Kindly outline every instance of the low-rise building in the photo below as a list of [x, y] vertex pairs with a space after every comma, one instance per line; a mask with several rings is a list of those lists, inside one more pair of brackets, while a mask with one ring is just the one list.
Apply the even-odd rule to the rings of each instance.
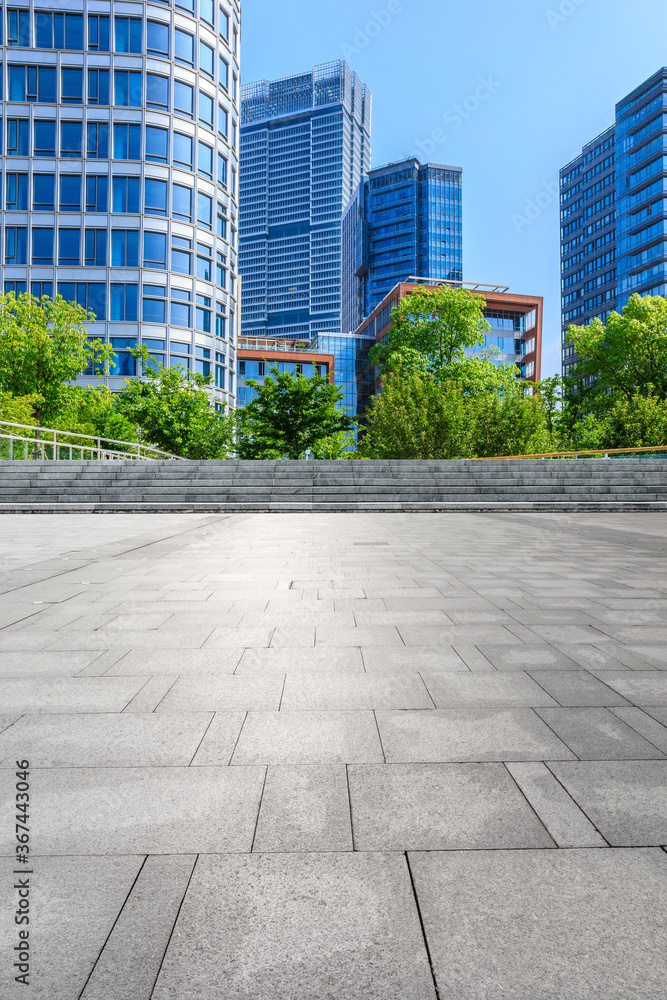
[[320, 375], [328, 377], [332, 385], [335, 380], [335, 360], [333, 354], [321, 352], [309, 341], [267, 338], [240, 337], [238, 341], [237, 356], [237, 407], [244, 407], [256, 394], [256, 390], [246, 384], [246, 379], [252, 379], [262, 383], [271, 366], [275, 365], [282, 372], [288, 372], [294, 375], [299, 374], [310, 377], [317, 371]]
[[[386, 337], [390, 329], [392, 312], [403, 298], [420, 286], [436, 287], [443, 284], [465, 288], [485, 298], [484, 314], [492, 328], [485, 338], [485, 348], [497, 351], [494, 361], [517, 364], [517, 377], [536, 382], [541, 378], [541, 366], [543, 310], [543, 298], [539, 296], [529, 296], [510, 293], [509, 287], [457, 282], [445, 282], [413, 277], [404, 282], [398, 283], [354, 333], [355, 338], [371, 338], [376, 342]], [[465, 352], [472, 356], [480, 352], [481, 348]]]

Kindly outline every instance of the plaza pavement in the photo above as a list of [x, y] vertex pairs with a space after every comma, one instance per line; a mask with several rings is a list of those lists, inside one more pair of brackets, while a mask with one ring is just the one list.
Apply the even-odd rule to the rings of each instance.
[[[667, 977], [667, 514], [460, 514], [162, 515], [5, 515], [0, 521], [0, 997], [64, 1000], [665, 1000]], [[13, 985], [15, 760], [30, 760], [32, 862], [31, 987]]]

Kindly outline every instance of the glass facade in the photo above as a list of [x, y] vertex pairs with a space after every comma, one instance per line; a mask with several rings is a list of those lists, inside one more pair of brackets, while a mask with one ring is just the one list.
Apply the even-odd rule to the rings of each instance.
[[[220, 403], [234, 404], [236, 318], [238, 310], [237, 252], [238, 100], [240, 7], [237, 0], [160, 0], [156, 4], [82, 1], [77, 11], [64, 12], [37, 0], [18, 12], [2, 10], [0, 177], [1, 204], [0, 279], [2, 290], [65, 297], [95, 312], [98, 321], [89, 327], [90, 337], [107, 339], [118, 353], [116, 368], [107, 381], [112, 389], [137, 372], [130, 350], [143, 342], [157, 359], [215, 376], [214, 398]], [[213, 164], [222, 160], [228, 168], [213, 178]]]
[[368, 354], [375, 341], [375, 337], [360, 337], [352, 335], [337, 335], [319, 334], [311, 344], [311, 349], [324, 354], [334, 355], [334, 382], [343, 392], [342, 408], [351, 416], [359, 418], [363, 416], [375, 391], [376, 372], [368, 359]]
[[363, 179], [345, 211], [342, 223], [343, 330], [353, 332], [397, 284], [413, 276], [462, 282], [462, 170], [458, 168], [427, 164], [412, 159], [371, 171], [368, 177]]
[[667, 295], [667, 69], [662, 69], [616, 105], [615, 124], [583, 149], [582, 154], [561, 170], [561, 263], [562, 297], [563, 372], [567, 374], [577, 356], [567, 341], [567, 331], [570, 324], [587, 325], [595, 316], [605, 320], [611, 311], [623, 309], [632, 294]]
[[308, 378], [312, 378], [316, 369], [321, 376], [328, 376], [328, 365], [305, 359], [301, 362], [279, 360], [274, 358], [265, 359], [260, 356], [258, 359], [237, 359], [237, 405], [242, 408], [256, 396], [256, 390], [244, 383], [247, 378], [262, 383], [270, 367], [276, 366], [280, 373], [288, 373], [294, 376], [301, 374]]
[[345, 62], [337, 61], [317, 66], [312, 71], [276, 81], [262, 81], [242, 87], [239, 269], [243, 280], [242, 331], [245, 335], [310, 339], [321, 332], [339, 333], [341, 329], [341, 214], [370, 165], [371, 95]]

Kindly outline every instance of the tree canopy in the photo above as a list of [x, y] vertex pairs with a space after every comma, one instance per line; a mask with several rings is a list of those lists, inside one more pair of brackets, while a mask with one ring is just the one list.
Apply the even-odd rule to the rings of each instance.
[[662, 400], [667, 400], [667, 298], [633, 295], [621, 313], [611, 312], [605, 325], [600, 319], [595, 319], [586, 327], [571, 326], [567, 335], [579, 358], [572, 374], [586, 398], [607, 395], [615, 399], [621, 396], [628, 400], [639, 394], [643, 396], [653, 395]]
[[180, 366], [168, 368], [151, 358], [146, 347], [134, 349], [133, 355], [141, 362], [144, 381], [129, 379], [115, 400], [118, 413], [140, 428], [144, 439], [159, 448], [184, 458], [195, 459], [226, 458], [233, 447], [233, 420], [228, 414], [216, 410], [207, 388], [212, 380], [198, 373], [191, 373]]
[[70, 388], [69, 384], [87, 371], [103, 375], [114, 355], [112, 349], [100, 340], [89, 340], [84, 324], [94, 322], [94, 315], [77, 304], [67, 302], [59, 296], [52, 300], [45, 296], [41, 301], [29, 294], [23, 293], [18, 298], [9, 293], [0, 297], [0, 388], [14, 397], [32, 397], [32, 418], [37, 425], [56, 422]]
[[371, 363], [379, 366], [382, 375], [388, 374], [399, 365], [409, 364], [410, 358], [419, 357], [424, 367], [433, 374], [441, 373], [443, 368], [455, 361], [464, 361], [466, 350], [484, 345], [484, 336], [491, 328], [484, 316], [485, 298], [462, 288], [442, 285], [437, 287], [419, 286], [402, 299], [392, 313], [392, 322], [387, 336], [370, 350]]
[[281, 372], [276, 364], [267, 368], [267, 374], [263, 382], [247, 379], [246, 384], [255, 390], [256, 395], [237, 413], [237, 450], [241, 459], [301, 459], [308, 453], [340, 452], [344, 445], [339, 435], [348, 433], [355, 427], [355, 421], [338, 408], [343, 398], [342, 391], [316, 370], [311, 377]]

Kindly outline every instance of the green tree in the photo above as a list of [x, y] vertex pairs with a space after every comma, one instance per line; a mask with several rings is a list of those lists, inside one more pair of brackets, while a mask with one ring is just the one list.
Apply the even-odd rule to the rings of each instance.
[[302, 459], [309, 450], [316, 452], [322, 441], [338, 434], [351, 432], [356, 422], [337, 407], [343, 398], [342, 391], [317, 372], [310, 377], [282, 372], [274, 364], [262, 383], [248, 379], [246, 384], [255, 390], [256, 395], [245, 407], [237, 411], [237, 450], [241, 459]]
[[429, 373], [401, 372], [384, 377], [381, 395], [373, 398], [366, 415], [367, 425], [360, 447], [361, 456], [370, 458], [439, 460], [535, 453], [551, 450], [552, 441], [547, 424], [547, 415], [538, 394], [528, 395], [523, 385], [514, 377], [504, 385], [502, 391], [482, 389], [468, 393], [460, 381], [444, 381]]
[[573, 373], [580, 387], [579, 391], [586, 403], [602, 410], [608, 409], [619, 396], [629, 400], [639, 394], [645, 397], [652, 395], [661, 400], [667, 399], [667, 298], [656, 297], [633, 295], [621, 313], [612, 312], [604, 325], [600, 319], [593, 319], [589, 325], [584, 327], [570, 326], [568, 337], [579, 357]]
[[216, 410], [207, 388], [211, 383], [211, 378], [188, 372], [181, 366], [169, 368], [152, 360], [145, 347], [134, 349], [133, 355], [142, 363], [142, 372], [145, 380], [128, 380], [116, 400], [116, 411], [138, 428], [144, 441], [173, 454], [190, 459], [207, 459], [226, 458], [233, 447], [233, 418], [228, 414]]
[[404, 367], [421, 358], [421, 364], [434, 374], [442, 372], [443, 367], [464, 358], [466, 348], [481, 347], [490, 326], [484, 317], [485, 299], [463, 288], [442, 285], [434, 287], [419, 286], [402, 299], [392, 313], [392, 323], [387, 336], [373, 347], [370, 353], [371, 362], [379, 367], [382, 375], [388, 374], [398, 366]]
[[28, 294], [22, 294], [17, 298], [10, 293], [0, 297], [0, 389], [14, 397], [33, 397], [32, 422], [41, 425], [56, 422], [65, 402], [70, 388], [69, 384], [88, 370], [95, 374], [105, 374], [114, 355], [110, 348], [99, 340], [89, 341], [84, 324], [94, 322], [95, 316], [76, 304], [67, 302], [58, 295], [54, 301], [45, 296], [40, 300]]

